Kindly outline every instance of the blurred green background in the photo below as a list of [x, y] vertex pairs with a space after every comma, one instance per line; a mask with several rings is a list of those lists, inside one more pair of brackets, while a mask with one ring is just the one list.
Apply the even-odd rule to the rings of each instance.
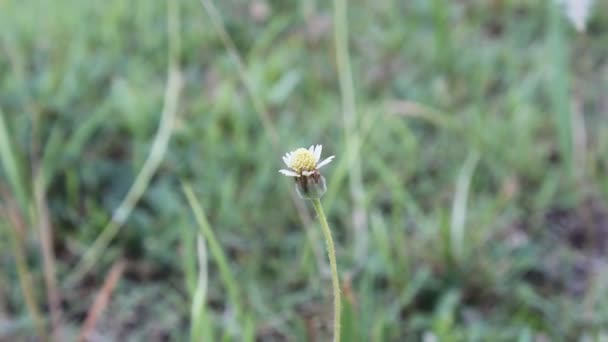
[[[331, 319], [331, 286], [322, 236], [309, 204], [294, 196], [292, 180], [278, 174], [284, 152], [318, 143], [337, 159], [323, 170], [330, 188], [322, 200], [335, 238], [344, 296], [343, 341], [599, 341], [608, 337], [608, 205], [608, 3], [598, 0], [584, 32], [576, 31], [555, 1], [519, 0], [350, 1], [346, 13], [337, 13], [330, 1], [154, 1], [0, 0], [0, 341], [33, 341], [40, 327], [59, 341], [75, 340], [85, 331], [90, 341], [187, 341], [191, 333], [191, 308], [198, 278], [196, 240], [199, 224], [181, 187], [191, 188], [228, 264], [224, 269], [212, 241], [204, 258], [208, 265], [203, 309], [195, 322], [204, 330], [202, 341], [326, 341]], [[352, 83], [346, 77], [346, 97], [341, 93], [336, 48], [335, 31], [339, 14], [347, 15]], [[91, 319], [91, 307], [104, 310]]]

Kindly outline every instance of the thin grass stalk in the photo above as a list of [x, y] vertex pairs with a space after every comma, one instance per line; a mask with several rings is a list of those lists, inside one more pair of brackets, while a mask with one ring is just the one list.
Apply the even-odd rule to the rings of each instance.
[[15, 151], [2, 108], [0, 106], [0, 161], [12, 191], [23, 213], [28, 211], [28, 200], [27, 191], [22, 176], [21, 164], [19, 158], [19, 154]]
[[14, 230], [9, 228], [8, 230], [11, 231], [11, 242], [17, 268], [19, 280], [22, 288], [22, 292], [24, 296], [25, 303], [33, 322], [38, 335], [42, 340], [47, 340], [44, 326], [45, 326], [43, 319], [38, 308], [30, 273], [22, 243]]
[[[14, 217], [14, 212], [12, 219], [14, 227], [8, 227], [10, 237], [10, 241], [15, 259], [19, 279], [27, 310], [34, 324], [36, 330], [40, 338], [46, 339], [45, 327], [44, 322], [38, 308], [34, 288], [31, 282], [30, 272], [23, 246], [23, 242], [16, 230], [18, 218]], [[27, 190], [21, 174], [19, 158], [15, 152], [2, 109], [0, 107], [0, 160], [9, 182], [13, 193], [18, 203], [18, 209], [13, 207], [13, 210], [23, 213], [28, 211], [29, 206], [28, 201]]]
[[359, 135], [357, 127], [357, 114], [351, 64], [349, 54], [347, 14], [347, 0], [334, 0], [334, 34], [338, 73], [341, 95], [346, 151], [347, 157], [351, 162], [349, 166], [349, 185], [354, 207], [352, 219], [354, 231], [354, 238], [356, 258], [359, 264], [363, 263], [366, 257], [368, 247], [367, 243], [368, 239], [367, 216], [364, 202], [365, 198], [360, 160]]
[[471, 152], [467, 158], [457, 178], [456, 189], [452, 206], [450, 222], [450, 233], [451, 255], [457, 262], [461, 262], [465, 255], [465, 229], [467, 210], [468, 198], [470, 191], [470, 186], [475, 169], [480, 157], [478, 152]]
[[569, 53], [567, 43], [565, 37], [562, 13], [559, 4], [555, 1], [548, 1], [547, 4], [550, 16], [549, 25], [549, 41], [550, 53], [547, 54], [551, 60], [551, 70], [549, 84], [549, 90], [559, 139], [560, 153], [565, 171], [570, 180], [573, 180], [575, 173], [575, 168], [573, 154], [573, 132], [571, 115], [570, 110], [571, 104], [569, 70]]
[[[45, 324], [38, 307], [35, 293], [31, 278], [31, 273], [28, 266], [22, 238], [19, 235], [16, 229], [16, 226], [10, 227], [4, 224], [3, 227], [9, 232], [9, 238], [14, 257], [22, 292], [27, 310], [31, 318], [38, 337], [44, 341], [48, 340], [45, 328]], [[17, 220], [13, 216], [12, 221]], [[16, 225], [14, 221], [12, 225]]]
[[40, 111], [32, 104], [30, 106], [32, 111], [31, 155], [32, 160], [31, 164], [32, 172], [34, 208], [35, 209], [32, 221], [37, 226], [39, 234], [44, 277], [48, 304], [51, 320], [53, 340], [62, 340], [62, 317], [61, 298], [57, 283], [55, 254], [53, 249], [54, 241], [53, 227], [51, 221], [47, 200], [45, 172], [42, 161], [40, 141], [41, 131], [41, 118]]
[[183, 251], [182, 256], [182, 263], [181, 267], [184, 274], [184, 285], [189, 296], [194, 296], [197, 286], [197, 282], [199, 275], [197, 264], [197, 238], [196, 240], [197, 233], [191, 231], [190, 226], [179, 224], [184, 227], [181, 232], [181, 243], [180, 247]]
[[221, 278], [227, 290], [228, 297], [236, 313], [238, 322], [243, 323], [241, 315], [242, 315], [239, 289], [237, 282], [230, 269], [228, 260], [207, 219], [203, 208], [197, 199], [191, 187], [186, 184], [182, 184], [182, 189], [195, 216], [196, 221], [198, 225], [200, 234], [204, 237], [209, 246], [209, 250], [214, 259], [217, 264]]
[[432, 7], [435, 30], [434, 29], [435, 37], [435, 47], [436, 51], [435, 53], [438, 64], [440, 64], [444, 72], [448, 72], [452, 61], [452, 53], [450, 35], [449, 10], [449, 2], [445, 0], [432, 0]]
[[208, 283], [207, 250], [206, 242], [204, 237], [200, 232], [197, 236], [197, 256], [199, 272], [195, 291], [193, 296], [191, 308], [191, 341], [194, 342], [200, 341], [213, 340], [210, 329], [206, 304]]
[[34, 179], [34, 191], [36, 214], [36, 221], [40, 237], [40, 242], [42, 257], [44, 278], [50, 315], [52, 326], [52, 334], [55, 340], [62, 340], [62, 318], [61, 297], [57, 281], [56, 270], [56, 259], [53, 247], [54, 243], [53, 230], [46, 195], [46, 187], [43, 183], [42, 176], [42, 170], [34, 171], [37, 175]]
[[[355, 158], [347, 155], [346, 158], [341, 158], [336, 161], [337, 165], [334, 172], [332, 174], [332, 181], [328, 186], [328, 191], [324, 196], [326, 206], [330, 212], [333, 204], [340, 190], [339, 186], [344, 182], [342, 181], [349, 175], [350, 169], [349, 169], [352, 162]], [[370, 115], [364, 116], [361, 125], [360, 139], [358, 143], [362, 144], [369, 140], [373, 131], [381, 120], [377, 120], [370, 112]]]

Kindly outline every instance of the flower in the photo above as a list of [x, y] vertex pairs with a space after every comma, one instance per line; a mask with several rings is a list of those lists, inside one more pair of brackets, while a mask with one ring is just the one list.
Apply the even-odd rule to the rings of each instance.
[[333, 155], [319, 162], [322, 150], [322, 145], [312, 145], [309, 149], [299, 148], [294, 151], [286, 153], [283, 157], [283, 160], [290, 169], [282, 169], [278, 171], [282, 174], [291, 177], [307, 177], [318, 173], [318, 170], [322, 167], [330, 163], [334, 159]]
[[322, 150], [322, 145], [314, 145], [307, 149], [303, 148], [299, 148], [294, 151], [286, 153], [283, 160], [290, 169], [282, 169], [278, 171], [284, 175], [290, 177], [294, 177], [296, 184], [297, 193], [304, 199], [319, 199], [327, 190], [325, 178], [320, 174], [319, 169], [328, 164], [334, 159], [333, 155], [319, 162]]

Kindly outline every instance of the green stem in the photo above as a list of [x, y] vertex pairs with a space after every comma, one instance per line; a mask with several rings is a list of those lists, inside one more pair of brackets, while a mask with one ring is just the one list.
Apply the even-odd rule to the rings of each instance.
[[334, 342], [339, 342], [340, 340], [341, 305], [341, 298], [339, 281], [336, 258], [335, 249], [330, 229], [320, 201], [319, 199], [313, 199], [312, 202], [316, 212], [319, 218], [327, 246], [327, 250], [331, 268], [334, 299]]
[[26, 258], [21, 239], [16, 231], [11, 227], [6, 227], [9, 232], [19, 279], [24, 297], [25, 304], [32, 320], [38, 335], [43, 341], [47, 341], [44, 327], [44, 323], [36, 303], [36, 300], [33, 287], [30, 276], [29, 268], [27, 264]]

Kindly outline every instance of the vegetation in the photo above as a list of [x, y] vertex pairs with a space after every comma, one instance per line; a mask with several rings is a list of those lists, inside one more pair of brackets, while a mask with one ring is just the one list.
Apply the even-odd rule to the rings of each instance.
[[0, 286], [0, 340], [18, 341], [53, 332], [48, 338], [60, 341], [99, 337], [107, 340], [152, 341], [197, 339], [203, 341], [326, 341], [331, 335], [332, 305], [331, 276], [322, 233], [312, 206], [295, 195], [293, 181], [279, 174], [284, 152], [319, 143], [335, 160], [323, 170], [328, 189], [322, 201], [334, 237], [342, 289], [342, 341], [549, 341], [598, 340], [608, 337], [608, 120], [608, 4], [598, 0], [585, 32], [576, 31], [555, 1], [518, 0], [464, 1], [428, 0], [347, 2], [347, 8], [320, 1], [152, 1], [0, 0]]

